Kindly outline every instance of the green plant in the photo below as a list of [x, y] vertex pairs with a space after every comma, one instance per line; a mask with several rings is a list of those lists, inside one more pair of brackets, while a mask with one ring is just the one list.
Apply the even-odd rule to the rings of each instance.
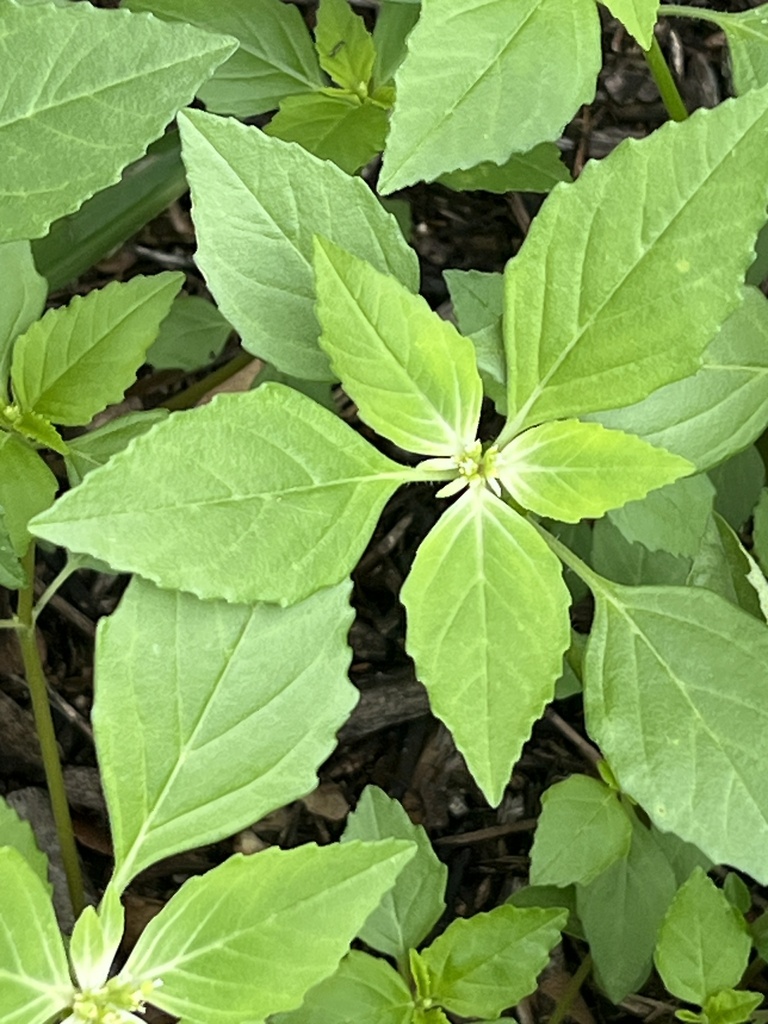
[[[561, 929], [590, 943], [577, 982], [591, 971], [614, 1002], [645, 983], [654, 962], [670, 994], [701, 1009], [679, 1011], [682, 1020], [737, 1024], [754, 1014], [760, 995], [739, 989], [753, 944], [766, 951], [764, 919], [746, 924], [752, 896], [734, 873], [719, 890], [703, 872], [722, 863], [767, 881], [768, 804], [763, 790], [768, 596], [764, 575], [735, 532], [755, 510], [755, 554], [766, 567], [765, 469], [754, 447], [768, 421], [768, 315], [752, 260], [768, 199], [768, 75], [761, 8], [736, 17], [695, 10], [723, 28], [731, 45], [737, 98], [688, 118], [653, 37], [656, 4], [615, 1], [609, 6], [641, 43], [674, 121], [554, 187], [504, 275], [454, 271], [446, 275], [460, 329], [439, 318], [418, 295], [417, 262], [394, 219], [354, 171], [384, 146], [380, 191], [438, 177], [457, 188], [484, 181], [504, 190], [551, 159], [562, 125], [591, 95], [601, 56], [594, 0], [528, 0], [518, 5], [426, 0], [422, 8], [387, 0], [372, 36], [343, 0], [321, 0], [314, 49], [295, 8], [261, 0], [242, 21], [243, 5], [132, 1], [126, 10], [0, 0], [4, 53], [50, 54], [44, 88], [31, 94], [23, 72], [4, 88], [0, 137], [17, 159], [0, 166], [5, 304], [0, 316], [0, 583], [19, 592], [12, 628], [20, 640], [77, 919], [67, 954], [51, 908], [44, 864], [28, 828], [0, 803], [0, 1020], [15, 1024], [131, 1020], [147, 1001], [190, 1023], [301, 1020], [419, 1022], [501, 1013], [532, 990]], [[451, 501], [421, 545], [402, 594], [415, 669], [488, 801], [497, 806], [532, 726], [562, 686], [580, 690], [601, 779], [575, 775], [548, 790], [532, 852], [531, 885], [489, 913], [453, 923], [421, 950], [443, 909], [444, 875], [424, 836], [383, 793], [368, 791], [339, 845], [238, 856], [183, 886], [145, 932], [117, 974], [109, 976], [124, 924], [119, 896], [140, 871], [172, 853], [226, 836], [307, 791], [356, 699], [347, 679], [350, 575], [393, 491], [418, 480]], [[94, 735], [113, 834], [115, 869], [98, 911], [82, 907], [83, 895], [35, 633], [35, 619], [60, 582], [83, 564], [136, 574], [116, 612], [98, 628]], [[178, 116], [201, 268], [220, 311], [177, 296], [181, 275], [161, 274], [108, 285], [40, 317], [47, 289], [39, 268], [61, 279], [151, 210], [156, 190], [179, 193], [178, 166], [166, 163], [167, 187], [116, 180], [196, 92], [208, 107]], [[182, 355], [194, 367], [235, 328], [244, 346], [288, 378], [184, 412], [137, 413], [71, 439], [66, 428], [82, 427], [123, 393], [146, 358], [162, 366], [205, 308], [200, 355]], [[368, 426], [403, 454], [391, 459], [308, 395], [339, 380]], [[68, 549], [66, 569], [35, 605], [35, 538]], [[568, 606], [589, 588], [596, 607], [588, 642], [571, 628]], [[256, 114], [281, 105], [266, 132], [216, 114]], [[61, 456], [71, 488], [55, 501], [57, 481], [40, 451]], [[534, 75], [544, 44], [558, 76], [548, 93]], [[463, 78], [445, 67], [444, 52], [462, 41], [468, 54]], [[92, 226], [109, 187], [119, 209], [113, 224]], [[395, 960], [399, 971], [361, 951], [347, 952], [354, 936]], [[490, 430], [481, 416], [484, 394], [506, 421]], [[311, 135], [329, 109], [336, 142]], [[308, 730], [301, 712], [310, 698], [320, 710]], [[499, 111], [513, 80], [517, 110]], [[214, 638], [205, 658], [194, 645], [202, 633]]]

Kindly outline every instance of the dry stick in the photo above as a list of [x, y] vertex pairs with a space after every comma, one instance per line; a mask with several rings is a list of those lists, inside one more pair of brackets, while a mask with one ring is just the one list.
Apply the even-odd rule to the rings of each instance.
[[544, 715], [580, 752], [589, 762], [596, 765], [603, 760], [602, 756], [598, 750], [593, 746], [571, 726], [555, 711], [549, 707]]
[[33, 614], [35, 565], [35, 544], [31, 543], [23, 563], [30, 584], [19, 591], [17, 633], [32, 703], [36, 731], [39, 739], [47, 784], [71, 901], [75, 918], [79, 917], [85, 905], [83, 882], [53, 724], [48, 696], [47, 685], [37, 643]]

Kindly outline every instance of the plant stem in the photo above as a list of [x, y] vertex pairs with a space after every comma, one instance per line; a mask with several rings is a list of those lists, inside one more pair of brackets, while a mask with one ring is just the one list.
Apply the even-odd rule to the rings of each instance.
[[205, 377], [163, 403], [161, 407], [174, 411], [192, 408], [209, 391], [227, 380], [253, 361], [255, 357], [251, 353], [243, 352], [235, 356], [225, 364], [212, 372]]
[[665, 107], [670, 117], [676, 122], [687, 120], [688, 112], [661, 51], [658, 41], [654, 35], [649, 49], [644, 51], [644, 56], [653, 76]]
[[576, 972], [570, 980], [564, 992], [557, 1002], [548, 1024], [561, 1024], [565, 1019], [584, 982], [592, 969], [592, 956], [588, 954], [581, 963]]
[[65, 788], [48, 698], [46, 681], [37, 644], [33, 614], [34, 594], [35, 546], [32, 542], [23, 562], [30, 583], [27, 587], [19, 591], [17, 632], [30, 694], [36, 730], [40, 743], [46, 779], [71, 901], [75, 917], [79, 916], [84, 906], [84, 888]]
[[64, 566], [45, 590], [37, 601], [33, 611], [33, 621], [35, 621], [58, 590], [74, 572], [81, 568], [79, 561], [68, 553], [66, 562]]

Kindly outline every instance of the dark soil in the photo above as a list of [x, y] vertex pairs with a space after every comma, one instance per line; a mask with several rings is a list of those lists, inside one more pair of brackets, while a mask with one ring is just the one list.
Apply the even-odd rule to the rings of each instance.
[[[128, 949], [143, 926], [188, 876], [210, 869], [237, 849], [254, 850], [269, 844], [327, 843], [337, 839], [362, 789], [371, 782], [402, 801], [414, 820], [424, 825], [449, 871], [448, 914], [464, 916], [492, 908], [526, 882], [530, 846], [543, 790], [573, 772], [594, 773], [593, 764], [578, 737], [584, 735], [579, 699], [564, 700], [536, 726], [498, 809], [491, 809], [480, 794], [444, 727], [430, 715], [427, 700], [404, 649], [404, 613], [397, 597], [418, 545], [441, 511], [429, 486], [418, 485], [399, 491], [386, 508], [374, 536], [355, 573], [352, 679], [363, 694], [358, 708], [341, 731], [338, 748], [321, 770], [317, 792], [273, 813], [233, 839], [171, 858], [143, 873], [128, 890]], [[40, 630], [59, 741], [67, 771], [78, 837], [92, 894], [100, 894], [111, 870], [109, 830], [99, 787], [88, 717], [92, 694], [92, 650], [96, 622], [115, 608], [127, 580], [82, 570], [68, 580], [41, 617]], [[441, 271], [452, 267], [499, 271], [519, 248], [542, 199], [528, 194], [456, 193], [437, 185], [419, 185], [400, 194], [411, 204], [414, 244], [421, 261], [424, 294], [433, 307], [442, 307], [448, 298]], [[567, 128], [562, 143], [569, 166], [578, 174], [587, 159], [604, 157], [625, 135], [644, 136], [667, 119], [654, 84], [634, 41], [603, 11], [605, 61], [595, 102], [582, 110]], [[185, 271], [189, 293], [208, 294], [193, 261], [194, 238], [184, 198], [68, 289], [51, 297], [54, 304], [113, 280], [169, 268]], [[42, 785], [43, 777], [19, 656], [12, 633], [0, 630], [0, 794]], [[704, 22], [662, 21], [659, 38], [689, 107], [713, 106], [730, 93], [723, 36]], [[587, 983], [571, 1014], [579, 1023], [669, 1017], [673, 1010], [661, 986], [651, 982], [644, 993], [615, 1008]], [[587, 951], [566, 940], [537, 992], [516, 1011], [522, 1024], [545, 1018]], [[146, 371], [126, 398], [123, 409], [154, 407], [191, 383], [189, 375]], [[41, 591], [62, 567], [61, 552], [40, 551], [37, 569]], [[343, 395], [336, 395], [341, 414], [371, 437]], [[711, 4], [731, 12], [757, 6], [757, 0]], [[0, 618], [12, 613], [13, 598], [0, 590]], [[588, 628], [589, 609], [580, 607], [577, 628]], [[50, 464], [64, 481], [62, 467], [54, 456]], [[239, 351], [232, 341], [221, 362]]]

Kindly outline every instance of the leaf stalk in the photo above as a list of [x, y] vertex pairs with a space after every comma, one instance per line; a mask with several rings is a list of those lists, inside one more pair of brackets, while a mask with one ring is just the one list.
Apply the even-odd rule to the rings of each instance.
[[658, 88], [663, 103], [671, 119], [677, 122], [682, 122], [688, 118], [688, 111], [675, 83], [671, 72], [663, 56], [658, 41], [654, 35], [650, 48], [643, 51], [645, 59], [649, 67]]
[[19, 591], [17, 633], [31, 699], [36, 731], [39, 739], [47, 784], [71, 901], [75, 918], [79, 916], [85, 906], [83, 881], [77, 851], [48, 697], [46, 680], [37, 643], [34, 619], [34, 590], [35, 544], [31, 543], [23, 562], [30, 584]]

